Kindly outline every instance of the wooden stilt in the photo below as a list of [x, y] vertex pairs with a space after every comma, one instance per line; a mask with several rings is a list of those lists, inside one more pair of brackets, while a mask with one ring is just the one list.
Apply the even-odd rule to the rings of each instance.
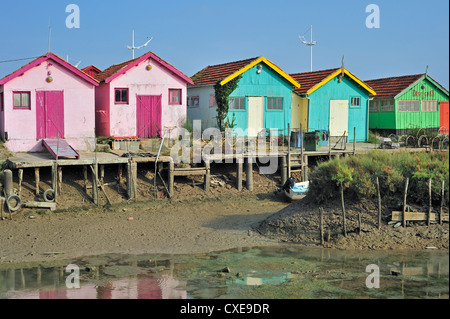
[[92, 178], [92, 195], [93, 203], [98, 206], [99, 205], [98, 192], [98, 164], [95, 160], [94, 162], [91, 166]]
[[237, 160], [237, 187], [238, 191], [242, 191], [243, 173], [243, 158], [238, 157]]
[[83, 166], [83, 171], [84, 185], [84, 189], [86, 194], [87, 194], [88, 184], [88, 173], [87, 166]]
[[40, 183], [40, 172], [39, 168], [35, 168], [35, 194], [37, 197], [40, 193], [39, 185]]
[[61, 194], [62, 192], [62, 167], [60, 166], [57, 171], [58, 173], [58, 181], [57, 185], [58, 187], [58, 193]]
[[204, 177], [204, 188], [206, 192], [209, 192], [210, 190], [210, 178], [211, 180], [210, 171], [210, 164], [209, 160], [206, 160], [205, 165], [206, 169], [206, 173]]
[[19, 169], [18, 172], [18, 180], [19, 178], [18, 187], [18, 195], [20, 198], [21, 194], [22, 187], [23, 175], [23, 169]]
[[174, 193], [174, 173], [175, 169], [174, 162], [171, 160], [169, 163], [169, 167], [168, 182], [169, 186], [168, 184], [169, 191], [171, 198], [173, 197]]
[[253, 162], [252, 158], [249, 157], [247, 162], [246, 177], [246, 186], [249, 191], [253, 191]]
[[281, 185], [284, 185], [287, 180], [287, 161], [286, 156], [282, 156], [281, 159], [281, 169], [280, 167], [281, 173]]

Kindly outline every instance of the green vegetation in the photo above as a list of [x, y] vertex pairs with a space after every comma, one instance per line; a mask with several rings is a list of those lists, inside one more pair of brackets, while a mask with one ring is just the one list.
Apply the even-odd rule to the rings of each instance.
[[440, 203], [441, 197], [441, 182], [445, 180], [445, 202], [447, 206], [449, 202], [449, 154], [437, 152], [428, 153], [424, 152], [417, 153], [401, 152], [391, 153], [380, 151], [373, 151], [369, 154], [331, 160], [318, 165], [311, 174], [310, 179], [311, 183], [310, 190], [318, 202], [339, 197], [340, 193], [339, 185], [341, 181], [346, 188], [346, 192], [350, 197], [358, 199], [370, 199], [376, 196], [376, 177], [379, 178], [381, 196], [388, 196], [402, 195], [406, 178], [410, 179], [408, 191], [408, 200], [418, 204], [428, 204], [428, 180], [432, 177], [432, 198], [434, 203]]
[[240, 75], [224, 85], [219, 84], [223, 80], [218, 80], [214, 87], [215, 91], [215, 95], [217, 106], [217, 123], [222, 132], [226, 129], [226, 125], [229, 127], [235, 123], [230, 123], [225, 120], [228, 114], [229, 108], [229, 97], [232, 92], [238, 87], [238, 83], [242, 76]]

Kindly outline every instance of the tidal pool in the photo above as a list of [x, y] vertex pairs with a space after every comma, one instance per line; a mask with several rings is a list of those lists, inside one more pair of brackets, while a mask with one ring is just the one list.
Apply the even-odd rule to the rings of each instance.
[[[221, 252], [198, 255], [150, 256], [110, 255], [81, 258], [76, 260], [11, 267], [5, 264], [0, 265], [0, 298], [5, 299], [220, 299], [247, 299], [251, 298], [270, 299], [344, 299], [375, 298], [380, 299], [449, 298], [449, 251], [435, 251], [431, 250], [398, 252], [390, 251], [376, 252], [317, 249], [307, 249], [296, 246], [283, 246], [267, 248], [242, 248]], [[373, 264], [379, 271], [379, 288], [369, 288], [366, 284], [375, 283], [376, 272], [365, 268]], [[74, 266], [78, 273], [72, 270]]]

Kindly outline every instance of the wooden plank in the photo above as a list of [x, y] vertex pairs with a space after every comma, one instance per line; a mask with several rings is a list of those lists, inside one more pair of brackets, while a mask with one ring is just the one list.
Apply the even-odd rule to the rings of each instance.
[[38, 202], [30, 201], [25, 203], [24, 202], [24, 206], [30, 208], [47, 208], [53, 210], [57, 209], [56, 208], [56, 203], [54, 202]]
[[[405, 216], [407, 221], [427, 221], [428, 217], [428, 213], [420, 212], [406, 212]], [[392, 214], [392, 218], [391, 216], [392, 221], [403, 221], [402, 216], [403, 218], [403, 212], [399, 211], [393, 211]], [[431, 221], [439, 221], [439, 214], [433, 213], [431, 213], [430, 217]], [[444, 214], [443, 217], [443, 221], [449, 222], [449, 214]]]
[[203, 168], [202, 170], [197, 170], [193, 171], [189, 170], [175, 170], [173, 173], [174, 176], [190, 176], [205, 175], [207, 174], [207, 170]]

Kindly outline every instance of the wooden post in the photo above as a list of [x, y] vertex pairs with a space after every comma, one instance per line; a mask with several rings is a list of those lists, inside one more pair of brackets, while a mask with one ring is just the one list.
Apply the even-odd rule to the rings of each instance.
[[206, 173], [204, 177], [204, 190], [207, 192], [211, 191], [210, 190], [210, 182], [211, 178], [210, 173], [210, 164], [209, 160], [206, 160], [205, 163]]
[[361, 215], [362, 214], [358, 213], [358, 234], [361, 235]]
[[4, 197], [7, 197], [13, 194], [14, 193], [13, 188], [13, 174], [11, 170], [7, 169], [4, 171], [3, 191], [4, 190], [6, 196]]
[[37, 197], [40, 193], [39, 185], [40, 183], [40, 173], [39, 168], [35, 168], [35, 194]]
[[174, 172], [175, 168], [173, 160], [170, 160], [169, 165], [168, 183], [169, 184], [168, 186], [171, 199], [172, 197], [173, 199], [174, 191]]
[[300, 163], [301, 175], [304, 179], [304, 157], [303, 153], [304, 143], [304, 138], [302, 126], [302, 123], [300, 123], [300, 136], [301, 142], [300, 155], [301, 159]]
[[52, 166], [51, 178], [52, 182], [52, 188], [54, 192], [54, 201], [57, 202], [58, 192], [58, 172], [57, 174], [58, 169], [58, 165], [56, 161], [55, 161]]
[[308, 155], [306, 155], [302, 161], [303, 169], [302, 167], [303, 181], [308, 181], [309, 179], [309, 162]]
[[88, 183], [87, 179], [88, 181], [88, 173], [87, 166], [83, 166], [83, 172], [84, 184], [84, 188], [86, 195], [87, 193]]
[[[133, 196], [135, 202], [137, 199], [137, 170], [138, 166], [137, 162], [131, 161], [131, 166], [132, 180]], [[156, 180], [156, 175], [155, 178]]]
[[443, 222], [443, 207], [444, 203], [445, 187], [445, 182], [443, 179], [442, 183], [441, 192], [441, 203], [440, 207], [439, 222], [442, 226]]
[[18, 195], [20, 198], [21, 194], [22, 187], [23, 175], [23, 169], [19, 169], [18, 172], [18, 180], [19, 178], [18, 187]]
[[344, 200], [344, 189], [342, 181], [340, 184], [341, 198], [342, 209], [343, 217], [343, 233], [345, 237], [347, 235], [346, 228], [346, 216]]
[[409, 178], [407, 178], [405, 184], [404, 192], [403, 209], [403, 217], [402, 215], [403, 223], [403, 227], [406, 227], [406, 207], [407, 191], [409, 182]]
[[284, 185], [287, 180], [287, 161], [286, 156], [282, 156], [281, 159], [281, 185]]
[[99, 205], [98, 190], [98, 163], [95, 161], [94, 161], [91, 167], [92, 173], [92, 196], [94, 204], [98, 206]]
[[57, 182], [58, 188], [58, 193], [62, 193], [62, 168], [60, 165], [58, 168], [58, 184]]
[[432, 180], [430, 177], [429, 182], [429, 204], [427, 220], [427, 224], [429, 227], [431, 222], [432, 204]]
[[238, 157], [237, 160], [237, 187], [238, 191], [242, 191], [243, 172], [243, 159], [242, 157]]
[[288, 123], [288, 147], [287, 164], [287, 178], [290, 178], [291, 176], [291, 149], [290, 145], [291, 137], [290, 123]]
[[103, 184], [104, 182], [105, 169], [104, 165], [99, 165], [99, 180], [100, 184]]
[[249, 191], [253, 191], [253, 162], [251, 157], [248, 157], [247, 161], [246, 178], [246, 186]]
[[322, 207], [319, 207], [320, 221], [320, 242], [322, 246], [324, 243], [324, 230], [323, 215], [323, 211]]
[[380, 231], [381, 227], [381, 197], [380, 190], [379, 179], [377, 175], [376, 180], [377, 188], [378, 206], [378, 228]]

